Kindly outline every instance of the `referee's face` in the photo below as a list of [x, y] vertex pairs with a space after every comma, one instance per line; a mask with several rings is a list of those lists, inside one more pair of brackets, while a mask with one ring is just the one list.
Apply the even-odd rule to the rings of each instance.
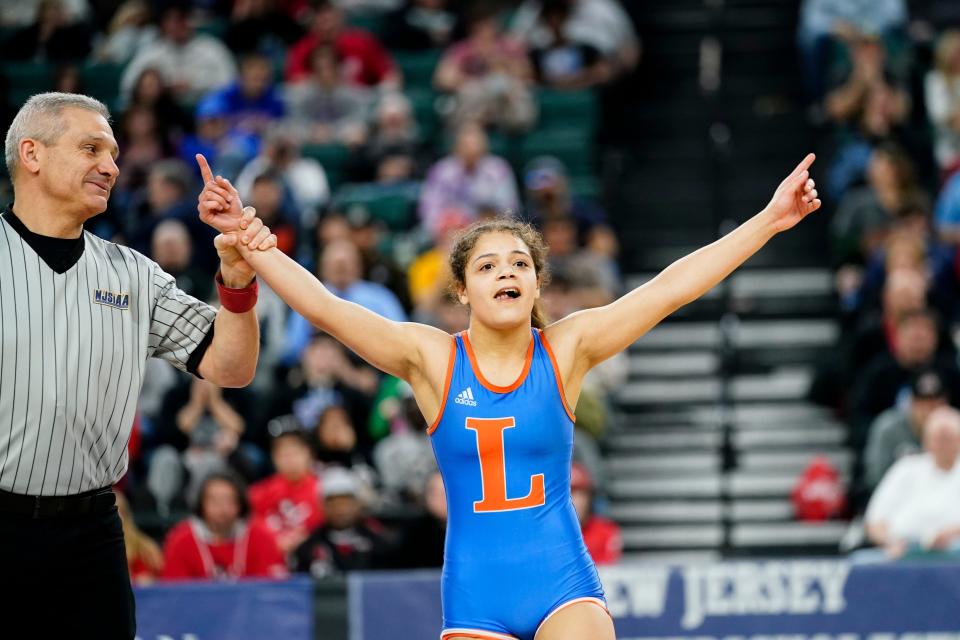
[[64, 108], [62, 114], [62, 131], [55, 143], [47, 147], [40, 174], [45, 192], [61, 204], [61, 210], [79, 217], [83, 220], [103, 212], [107, 207], [108, 198], [119, 172], [116, 162], [118, 146], [110, 126], [104, 117], [93, 111], [77, 108]]

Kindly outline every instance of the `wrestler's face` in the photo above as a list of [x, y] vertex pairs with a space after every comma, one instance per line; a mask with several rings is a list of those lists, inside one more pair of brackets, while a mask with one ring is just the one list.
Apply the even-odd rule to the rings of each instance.
[[534, 303], [540, 295], [539, 281], [529, 247], [522, 240], [509, 232], [489, 232], [479, 238], [465, 266], [465, 286], [458, 294], [461, 303], [470, 306], [472, 319], [494, 329], [509, 329], [524, 323], [529, 324]]
[[83, 220], [103, 212], [107, 207], [108, 199], [119, 172], [116, 162], [118, 147], [111, 128], [106, 119], [100, 114], [88, 109], [65, 107], [60, 117], [58, 135], [48, 144], [37, 141], [29, 168], [38, 171], [44, 193], [61, 204], [61, 211], [80, 216]]

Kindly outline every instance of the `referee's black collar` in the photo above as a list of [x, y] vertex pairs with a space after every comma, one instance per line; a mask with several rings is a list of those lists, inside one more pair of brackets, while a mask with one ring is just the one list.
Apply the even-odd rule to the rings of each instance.
[[60, 274], [64, 273], [78, 262], [83, 253], [85, 245], [83, 232], [76, 238], [58, 238], [37, 234], [28, 229], [19, 218], [15, 215], [12, 204], [3, 209], [2, 216], [53, 271]]

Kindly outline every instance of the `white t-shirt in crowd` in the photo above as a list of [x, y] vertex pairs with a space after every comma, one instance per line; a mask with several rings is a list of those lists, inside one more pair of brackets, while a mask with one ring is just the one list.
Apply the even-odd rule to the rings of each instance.
[[947, 472], [936, 466], [930, 454], [922, 453], [904, 457], [897, 461], [883, 478], [869, 503], [865, 516], [866, 524], [886, 522], [890, 535], [893, 539], [919, 542], [927, 545], [943, 528], [960, 525], [960, 459]]

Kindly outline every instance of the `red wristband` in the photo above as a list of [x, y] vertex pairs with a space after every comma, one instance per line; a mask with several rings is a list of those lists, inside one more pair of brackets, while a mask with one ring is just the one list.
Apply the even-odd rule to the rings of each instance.
[[215, 277], [216, 286], [222, 307], [233, 313], [239, 314], [248, 312], [255, 306], [258, 296], [258, 283], [255, 278], [250, 284], [243, 288], [238, 289], [226, 287], [223, 282], [222, 275], [219, 270]]

